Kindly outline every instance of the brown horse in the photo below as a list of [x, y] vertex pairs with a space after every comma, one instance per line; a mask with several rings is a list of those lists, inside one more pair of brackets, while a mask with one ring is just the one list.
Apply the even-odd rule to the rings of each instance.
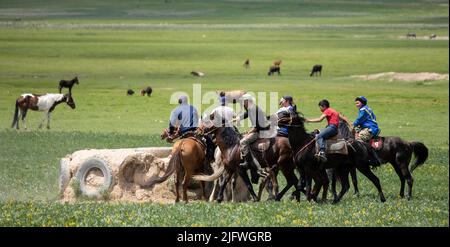
[[152, 93], [152, 91], [153, 91], [151, 87], [147, 87], [143, 89], [140, 91], [141, 96], [145, 96], [147, 94], [148, 97], [150, 97]]
[[282, 61], [283, 60], [277, 60], [273, 62], [273, 65], [277, 67], [279, 67], [281, 65]]
[[[68, 105], [73, 109], [75, 109], [75, 103], [70, 93], [68, 94], [45, 94], [41, 95], [35, 94], [23, 94], [16, 100], [15, 109], [12, 126], [14, 128], [19, 129], [19, 109], [20, 113], [25, 130], [26, 128], [26, 116], [28, 109], [35, 111], [44, 111], [47, 119], [47, 128], [50, 129], [50, 114], [55, 108], [59, 104], [64, 102]], [[45, 120], [45, 116], [40, 123], [39, 128], [42, 128], [43, 123]]]
[[[205, 145], [199, 140], [194, 137], [190, 137], [176, 141], [173, 146], [171, 157], [165, 174], [161, 177], [153, 177], [144, 183], [143, 187], [150, 187], [157, 183], [165, 182], [174, 172], [176, 175], [175, 185], [176, 193], [176, 198], [175, 202], [179, 202], [180, 196], [179, 191], [180, 183], [183, 188], [183, 199], [187, 204], [188, 200], [187, 193], [188, 186], [193, 175], [204, 173]], [[200, 187], [201, 185], [203, 199], [206, 199], [205, 188], [205, 183], [201, 180]]]

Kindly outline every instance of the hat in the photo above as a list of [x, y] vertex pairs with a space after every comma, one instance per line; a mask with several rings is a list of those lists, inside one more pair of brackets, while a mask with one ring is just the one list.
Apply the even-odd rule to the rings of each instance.
[[254, 100], [253, 96], [247, 93], [243, 95], [242, 98], [243, 101], [247, 100], [253, 102], [254, 102]]
[[355, 98], [355, 101], [360, 101], [362, 104], [367, 105], [368, 100], [363, 96], [359, 96]]
[[290, 96], [284, 96], [280, 99], [279, 104], [285, 103], [283, 102], [287, 101], [291, 104], [293, 104], [293, 98]]

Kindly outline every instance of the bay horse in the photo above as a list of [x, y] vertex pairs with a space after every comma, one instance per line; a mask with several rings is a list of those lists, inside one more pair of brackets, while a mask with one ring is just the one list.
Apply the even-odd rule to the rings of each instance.
[[[408, 193], [407, 198], [408, 200], [412, 199], [412, 193], [413, 181], [412, 172], [418, 167], [424, 164], [428, 157], [428, 149], [422, 142], [410, 142], [403, 140], [399, 137], [393, 136], [387, 136], [383, 137], [380, 137], [382, 144], [379, 148], [374, 148], [379, 160], [383, 164], [390, 163], [399, 177], [401, 184], [399, 196], [404, 199], [405, 179], [408, 184]], [[356, 137], [344, 127], [339, 126], [340, 132], [342, 127], [343, 128], [342, 133], [347, 133], [345, 137], [353, 139]], [[410, 169], [408, 168], [412, 158], [413, 153], [416, 159]]]
[[319, 73], [321, 77], [322, 65], [318, 64], [316, 65], [314, 65], [310, 74], [310, 77], [314, 75], [315, 73], [316, 77], [318, 73]]
[[[322, 162], [314, 156], [316, 152], [315, 147], [315, 136], [311, 133], [307, 133], [304, 124], [305, 120], [303, 116], [297, 112], [283, 113], [279, 118], [279, 125], [284, 125], [288, 127], [289, 131], [289, 141], [294, 152], [294, 159], [301, 167], [304, 173], [306, 184], [305, 190], [306, 190], [307, 199], [317, 201], [317, 196], [320, 191], [320, 188], [324, 185], [322, 200], [326, 200], [329, 179], [328, 181], [325, 169], [335, 168], [334, 169], [342, 184], [341, 192], [333, 198], [333, 203], [338, 203], [349, 189], [349, 185], [348, 176], [351, 168], [355, 167], [372, 182], [378, 191], [381, 202], [386, 200], [383, 193], [378, 177], [371, 171], [371, 167], [380, 165], [380, 164], [373, 150], [367, 144], [357, 141], [344, 143], [348, 149], [348, 154], [327, 154], [328, 158], [326, 162]], [[313, 195], [311, 192], [311, 184], [313, 177], [316, 182], [314, 186]]]
[[277, 60], [273, 62], [273, 65], [277, 67], [281, 67], [280, 66], [282, 62], [282, 60]]
[[[179, 202], [180, 198], [179, 188], [181, 184], [183, 188], [183, 200], [187, 203], [188, 201], [187, 192], [190, 181], [195, 174], [202, 174], [204, 171], [204, 165], [206, 146], [199, 140], [194, 137], [188, 137], [175, 142], [173, 146], [170, 160], [165, 173], [162, 177], [153, 177], [144, 182], [143, 187], [151, 187], [156, 184], [166, 181], [172, 174], [176, 174], [175, 183], [176, 198], [175, 202]], [[202, 190], [202, 195], [203, 199], [206, 199], [205, 182], [201, 181], [200, 185]]]
[[145, 96], [147, 94], [148, 97], [150, 97], [152, 93], [152, 91], [153, 91], [151, 87], [147, 87], [143, 89], [140, 91], [141, 96]]
[[54, 111], [55, 107], [60, 104], [65, 102], [74, 110], [76, 106], [75, 103], [70, 93], [68, 94], [45, 94], [41, 95], [37, 94], [23, 94], [16, 100], [15, 107], [15, 111], [13, 119], [12, 128], [16, 127], [16, 129], [19, 129], [19, 110], [25, 130], [27, 128], [26, 123], [26, 119], [27, 111], [30, 109], [34, 111], [44, 111], [44, 116], [38, 128], [42, 128], [43, 123], [47, 117], [47, 129], [50, 129], [50, 115], [52, 111]]
[[60, 80], [59, 85], [59, 93], [63, 92], [62, 91], [62, 88], [69, 88], [69, 92], [71, 95], [71, 90], [74, 84], [79, 84], [79, 81], [77, 76], [71, 80]]

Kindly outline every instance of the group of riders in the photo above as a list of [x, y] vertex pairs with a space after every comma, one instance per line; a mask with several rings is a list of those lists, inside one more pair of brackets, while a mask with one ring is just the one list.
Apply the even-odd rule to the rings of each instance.
[[[247, 168], [255, 169], [261, 177], [267, 176], [267, 172], [264, 171], [258, 161], [253, 155], [250, 148], [253, 142], [262, 137], [261, 132], [270, 130], [271, 126], [263, 110], [257, 105], [253, 96], [247, 93], [240, 97], [243, 103], [244, 111], [237, 115], [233, 109], [227, 106], [227, 101], [223, 91], [219, 98], [219, 105], [209, 115], [204, 118], [210, 121], [214, 126], [235, 127], [243, 120], [248, 118], [250, 120], [251, 128], [242, 138], [239, 145], [242, 159], [240, 166]], [[319, 108], [322, 113], [318, 118], [306, 118], [304, 122], [311, 123], [321, 122], [325, 119], [328, 121], [326, 127], [319, 132], [315, 138], [319, 148], [316, 157], [321, 161], [326, 162], [326, 140], [336, 136], [338, 132], [339, 123], [341, 119], [348, 125], [355, 135], [355, 139], [364, 142], [368, 142], [379, 135], [380, 131], [374, 112], [368, 105], [368, 101], [366, 97], [362, 96], [355, 97], [355, 105], [358, 110], [358, 116], [355, 121], [351, 122], [343, 115], [331, 107], [329, 101], [325, 99], [318, 103]], [[185, 95], [181, 95], [178, 100], [179, 105], [171, 112], [168, 133], [168, 140], [193, 136], [200, 124], [199, 115], [196, 108], [188, 103], [188, 97]], [[279, 102], [280, 109], [275, 114], [284, 113], [293, 113], [297, 112], [297, 107], [292, 96], [283, 96]], [[276, 136], [289, 137], [288, 127], [284, 126], [277, 126]]]

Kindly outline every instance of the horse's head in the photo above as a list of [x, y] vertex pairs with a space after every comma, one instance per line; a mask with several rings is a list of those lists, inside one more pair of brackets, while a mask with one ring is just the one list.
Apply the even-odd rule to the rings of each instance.
[[73, 79], [74, 83], [79, 84], [79, 80], [77, 76]]
[[70, 93], [65, 95], [64, 95], [66, 103], [73, 109], [77, 108], [76, 107], [75, 103], [71, 94]]
[[300, 113], [296, 111], [282, 111], [277, 114], [278, 119], [278, 124], [285, 125], [303, 125], [305, 120], [301, 113]]

